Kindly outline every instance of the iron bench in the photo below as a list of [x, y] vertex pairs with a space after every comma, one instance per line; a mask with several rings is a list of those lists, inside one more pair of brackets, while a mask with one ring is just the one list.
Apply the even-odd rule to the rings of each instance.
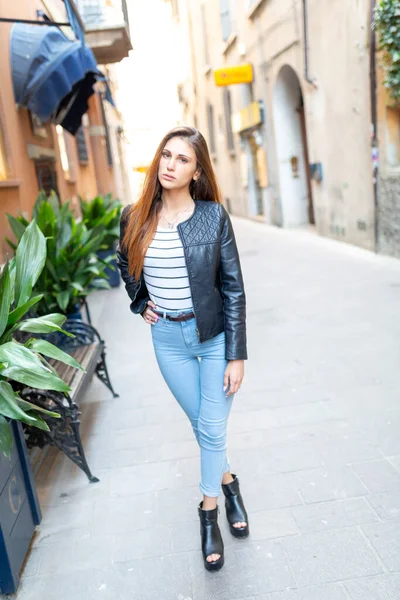
[[26, 442], [29, 449], [36, 447], [43, 448], [48, 445], [55, 446], [65, 453], [77, 466], [83, 470], [92, 483], [100, 480], [91, 474], [85, 455], [80, 434], [80, 404], [94, 373], [101, 380], [112, 393], [114, 398], [119, 396], [114, 390], [109, 377], [106, 362], [105, 344], [97, 331], [92, 325], [77, 319], [67, 319], [62, 328], [73, 334], [73, 338], [57, 333], [40, 336], [71, 355], [84, 367], [85, 373], [51, 358], [49, 362], [61, 377], [71, 388], [70, 394], [49, 390], [40, 390], [21, 386], [19, 390], [21, 398], [59, 414], [61, 418], [44, 417], [50, 428], [49, 433], [32, 427], [25, 427]]

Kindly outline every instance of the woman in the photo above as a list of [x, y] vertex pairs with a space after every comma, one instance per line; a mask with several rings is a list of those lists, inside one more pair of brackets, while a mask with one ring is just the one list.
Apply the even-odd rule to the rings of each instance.
[[244, 362], [246, 358], [245, 296], [236, 242], [229, 217], [221, 203], [221, 195], [211, 163], [206, 142], [199, 131], [190, 127], [178, 127], [167, 134], [161, 142], [148, 172], [141, 197], [137, 203], [124, 209], [121, 219], [121, 236], [118, 254], [118, 263], [131, 303], [131, 312], [142, 315], [146, 323], [152, 326], [152, 339], [159, 368], [172, 393], [188, 416], [200, 447], [201, 459], [201, 489], [203, 499], [198, 508], [200, 519], [203, 557], [206, 570], [219, 570], [224, 564], [224, 547], [217, 520], [217, 500], [222, 486], [225, 497], [226, 513], [232, 535], [245, 538], [249, 533], [248, 519], [236, 476], [231, 474], [226, 452], [226, 426], [234, 394], [239, 390], [244, 374]]

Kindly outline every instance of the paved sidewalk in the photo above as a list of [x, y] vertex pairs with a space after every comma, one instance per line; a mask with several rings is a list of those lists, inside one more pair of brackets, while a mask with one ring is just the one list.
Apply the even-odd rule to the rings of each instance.
[[17, 600], [400, 600], [400, 263], [306, 233], [281, 231], [248, 221], [235, 220], [248, 294], [249, 356], [245, 384], [235, 400], [229, 428], [229, 454], [234, 472], [239, 474], [251, 521], [251, 538], [240, 542], [231, 538], [221, 509], [221, 523], [226, 546], [226, 566], [219, 574], [206, 574], [202, 564], [197, 517], [199, 460], [191, 429], [163, 383], [153, 355], [149, 333], [141, 319], [130, 315], [124, 288], [102, 293], [92, 300], [94, 320], [107, 342], [110, 373], [120, 398], [114, 400], [102, 385], [94, 380], [82, 407], [84, 440], [91, 469], [102, 481], [89, 485], [84, 475], [62, 456], [43, 469], [38, 483], [44, 518], [28, 562]]

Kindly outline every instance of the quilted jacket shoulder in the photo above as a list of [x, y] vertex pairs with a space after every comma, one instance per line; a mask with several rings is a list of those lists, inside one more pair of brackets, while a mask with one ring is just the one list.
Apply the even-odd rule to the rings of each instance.
[[196, 200], [196, 207], [195, 211], [190, 219], [180, 225], [180, 230], [184, 238], [185, 244], [191, 246], [199, 244], [210, 243], [218, 241], [221, 229], [222, 205], [218, 203], [209, 201], [202, 201]]

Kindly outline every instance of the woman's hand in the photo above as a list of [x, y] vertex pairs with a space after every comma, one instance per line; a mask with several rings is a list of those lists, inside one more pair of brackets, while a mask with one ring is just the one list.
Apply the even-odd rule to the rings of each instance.
[[244, 375], [244, 360], [233, 360], [229, 361], [225, 371], [224, 380], [224, 386], [223, 390], [226, 391], [229, 387], [229, 391], [226, 395], [227, 397], [236, 393], [239, 389], [241, 385]]
[[151, 300], [147, 302], [147, 306], [143, 312], [141, 314], [147, 324], [154, 325], [159, 320], [159, 316], [152, 311], [151, 308], [156, 308], [156, 306]]

